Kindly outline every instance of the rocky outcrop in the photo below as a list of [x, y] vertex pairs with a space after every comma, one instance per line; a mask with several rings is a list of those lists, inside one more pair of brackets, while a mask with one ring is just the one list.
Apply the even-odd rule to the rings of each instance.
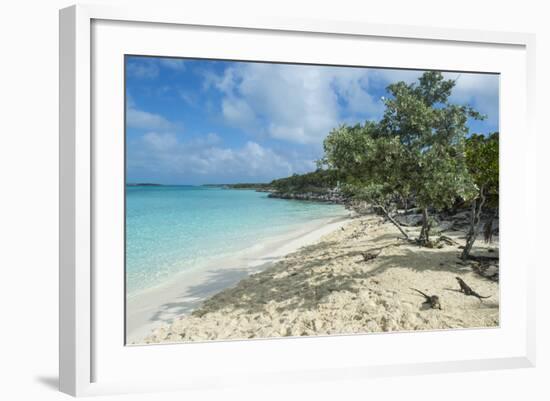
[[325, 202], [341, 204], [345, 203], [345, 197], [338, 191], [329, 191], [325, 193], [315, 193], [311, 192], [305, 193], [283, 193], [275, 191], [269, 193], [268, 197], [273, 198], [285, 199], [310, 201]]
[[422, 214], [410, 214], [406, 215], [401, 214], [394, 216], [394, 218], [400, 225], [405, 226], [417, 226], [422, 224], [422, 220], [423, 218]]

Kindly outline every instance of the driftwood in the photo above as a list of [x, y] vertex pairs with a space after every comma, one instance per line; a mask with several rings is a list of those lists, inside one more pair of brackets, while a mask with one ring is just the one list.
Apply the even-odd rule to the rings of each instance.
[[399, 230], [404, 237], [404, 238], [408, 240], [409, 239], [409, 235], [407, 233], [401, 226], [391, 215], [387, 209], [382, 205], [378, 204], [372, 206], [375, 207], [373, 208], [380, 210], [387, 219]]
[[499, 269], [497, 264], [484, 264], [476, 263], [471, 265], [472, 270], [479, 275], [492, 281], [499, 282]]
[[461, 260], [458, 264], [464, 265], [466, 266], [470, 265], [473, 271], [483, 277], [489, 279], [493, 281], [499, 281], [499, 256], [480, 256], [470, 255], [466, 261]]
[[469, 255], [467, 260], [471, 260], [482, 263], [488, 263], [492, 262], [499, 261], [499, 256], [483, 256]]
[[427, 242], [425, 242], [417, 240], [414, 242], [418, 244], [418, 245], [423, 246], [429, 248], [443, 248], [445, 244], [446, 245], [458, 245], [458, 243], [451, 238], [443, 235], [441, 235], [434, 241], [435, 240], [430, 240]]
[[441, 242], [446, 244], [449, 245], [458, 245], [458, 243], [451, 238], [443, 235], [441, 235], [437, 240], [437, 242]]

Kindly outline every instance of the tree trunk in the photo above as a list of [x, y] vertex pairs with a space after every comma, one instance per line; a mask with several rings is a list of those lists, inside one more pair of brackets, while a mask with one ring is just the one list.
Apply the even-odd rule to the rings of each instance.
[[477, 199], [474, 199], [472, 202], [470, 217], [470, 223], [468, 232], [466, 236], [467, 240], [473, 236], [474, 232], [476, 215], [477, 213]]
[[420, 244], [425, 245], [429, 243], [429, 238], [430, 226], [428, 210], [425, 206], [422, 210], [423, 219], [422, 222], [422, 226], [418, 241]]
[[489, 219], [485, 224], [484, 233], [484, 239], [486, 243], [492, 243], [493, 231], [493, 222], [496, 218], [498, 213], [498, 209], [495, 209], [491, 215]]
[[391, 217], [389, 213], [386, 209], [386, 208], [381, 205], [376, 205], [375, 207], [379, 208], [383, 213], [386, 218], [393, 224], [394, 224], [407, 240], [409, 240], [409, 236], [408, 235], [403, 229], [397, 221]]
[[479, 233], [482, 208], [485, 202], [484, 187], [480, 187], [480, 199], [479, 203], [475, 200], [473, 201], [471, 215], [470, 223], [470, 227], [469, 231], [467, 235], [467, 241], [461, 256], [461, 259], [464, 260], [468, 259], [472, 248], [476, 240]]

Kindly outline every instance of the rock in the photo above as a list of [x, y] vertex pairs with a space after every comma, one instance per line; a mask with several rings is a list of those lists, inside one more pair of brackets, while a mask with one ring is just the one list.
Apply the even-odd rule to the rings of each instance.
[[341, 204], [345, 203], [346, 199], [339, 191], [333, 190], [329, 190], [322, 193], [316, 193], [310, 192], [300, 193], [290, 192], [286, 193], [274, 191], [270, 191], [268, 195], [269, 198], [274, 198], [287, 199], [298, 200], [313, 201], [334, 203]]
[[464, 211], [457, 213], [456, 214], [452, 216], [453, 220], [464, 220], [462, 219], [469, 220], [470, 218], [470, 214], [472, 213], [468, 210], [469, 211]]
[[423, 218], [422, 214], [410, 214], [408, 215], [396, 215], [394, 218], [398, 223], [404, 226], [417, 226], [421, 224]]
[[492, 276], [498, 273], [499, 272], [499, 268], [497, 266], [493, 265], [490, 265], [485, 269], [484, 274], [486, 276]]
[[446, 220], [439, 222], [434, 228], [435, 231], [443, 232], [449, 230], [454, 227], [454, 223], [453, 221], [449, 221]]

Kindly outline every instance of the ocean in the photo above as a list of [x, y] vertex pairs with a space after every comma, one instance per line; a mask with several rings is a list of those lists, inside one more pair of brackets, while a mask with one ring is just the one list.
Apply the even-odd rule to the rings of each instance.
[[348, 214], [342, 205], [268, 198], [266, 193], [249, 190], [239, 190], [198, 186], [126, 186], [126, 287], [128, 296], [161, 284], [179, 273], [202, 267], [215, 260], [220, 260], [261, 243], [267, 239], [298, 230], [305, 225], [318, 220], [341, 217]]

